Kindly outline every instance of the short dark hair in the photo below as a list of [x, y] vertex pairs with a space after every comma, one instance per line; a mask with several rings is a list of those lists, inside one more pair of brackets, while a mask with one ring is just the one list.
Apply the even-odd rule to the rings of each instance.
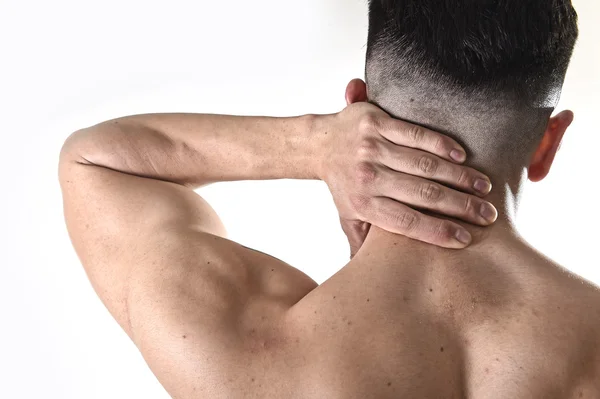
[[366, 78], [371, 90], [378, 92], [378, 86], [423, 79], [445, 89], [465, 94], [482, 93], [489, 96], [495, 93], [510, 93], [522, 101], [552, 103], [554, 107], [558, 99], [556, 93], [560, 91], [578, 34], [577, 15], [570, 0], [369, 0], [369, 21], [367, 51]]

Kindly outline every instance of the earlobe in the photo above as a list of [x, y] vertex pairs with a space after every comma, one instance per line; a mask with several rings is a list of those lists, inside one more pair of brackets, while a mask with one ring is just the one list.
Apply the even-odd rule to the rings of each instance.
[[528, 178], [533, 182], [537, 182], [543, 180], [548, 174], [562, 141], [565, 132], [572, 122], [574, 116], [572, 111], [563, 111], [550, 119], [543, 137], [531, 160], [528, 170]]

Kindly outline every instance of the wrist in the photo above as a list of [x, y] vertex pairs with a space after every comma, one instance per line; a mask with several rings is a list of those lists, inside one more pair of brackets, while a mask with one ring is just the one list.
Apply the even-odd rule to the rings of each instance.
[[336, 114], [311, 114], [306, 115], [309, 125], [309, 133], [313, 156], [313, 161], [311, 167], [316, 180], [325, 180], [327, 161], [330, 152], [332, 139], [334, 138], [333, 123]]

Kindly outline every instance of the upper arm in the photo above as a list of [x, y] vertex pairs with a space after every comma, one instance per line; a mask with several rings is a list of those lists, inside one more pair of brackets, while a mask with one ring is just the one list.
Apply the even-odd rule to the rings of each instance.
[[[314, 281], [296, 269], [272, 257], [253, 251], [225, 238], [225, 230], [220, 220], [209, 204], [191, 189], [179, 184], [130, 175], [99, 166], [87, 164], [72, 153], [61, 154], [59, 178], [63, 194], [64, 212], [70, 238], [93, 287], [109, 311], [136, 344], [162, 384], [176, 390], [182, 380], [174, 378], [173, 367], [178, 367], [180, 373], [191, 372], [183, 363], [193, 361], [196, 367], [210, 358], [215, 366], [219, 359], [233, 359], [228, 355], [252, 346], [250, 331], [256, 332], [255, 338], [272, 331], [270, 323], [317, 285]], [[188, 378], [197, 379], [197, 375], [190, 374]]]
[[73, 154], [62, 153], [59, 169], [59, 178], [62, 190], [65, 219], [70, 238], [82, 264], [95, 290], [112, 315], [128, 334], [132, 335], [129, 309], [129, 293], [139, 277], [150, 278], [166, 273], [183, 272], [184, 262], [172, 252], [177, 251], [183, 256], [181, 245], [195, 233], [200, 241], [206, 241], [208, 236], [225, 237], [226, 233], [222, 223], [210, 205], [192, 190], [178, 184], [130, 175], [87, 163]]

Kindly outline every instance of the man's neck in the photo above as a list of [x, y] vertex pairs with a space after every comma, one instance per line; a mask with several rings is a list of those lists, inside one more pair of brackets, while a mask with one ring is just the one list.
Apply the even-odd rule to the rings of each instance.
[[[525, 180], [525, 173], [520, 178], [509, 183], [500, 181], [492, 178], [493, 188], [492, 192], [483, 199], [491, 203], [498, 209], [498, 218], [493, 225], [485, 227], [475, 225], [453, 218], [438, 215], [432, 212], [422, 212], [429, 215], [453, 221], [467, 229], [474, 239], [468, 248], [485, 248], [487, 243], [491, 243], [513, 239], [521, 239], [515, 225], [515, 220], [521, 192], [520, 188]], [[373, 251], [381, 252], [385, 251], [408, 253], [408, 252], [425, 254], [429, 257], [433, 252], [437, 256], [443, 256], [446, 252], [449, 256], [456, 257], [459, 250], [441, 248], [403, 236], [389, 232], [372, 225], [369, 233], [360, 251], [356, 254], [355, 259], [365, 256]]]

